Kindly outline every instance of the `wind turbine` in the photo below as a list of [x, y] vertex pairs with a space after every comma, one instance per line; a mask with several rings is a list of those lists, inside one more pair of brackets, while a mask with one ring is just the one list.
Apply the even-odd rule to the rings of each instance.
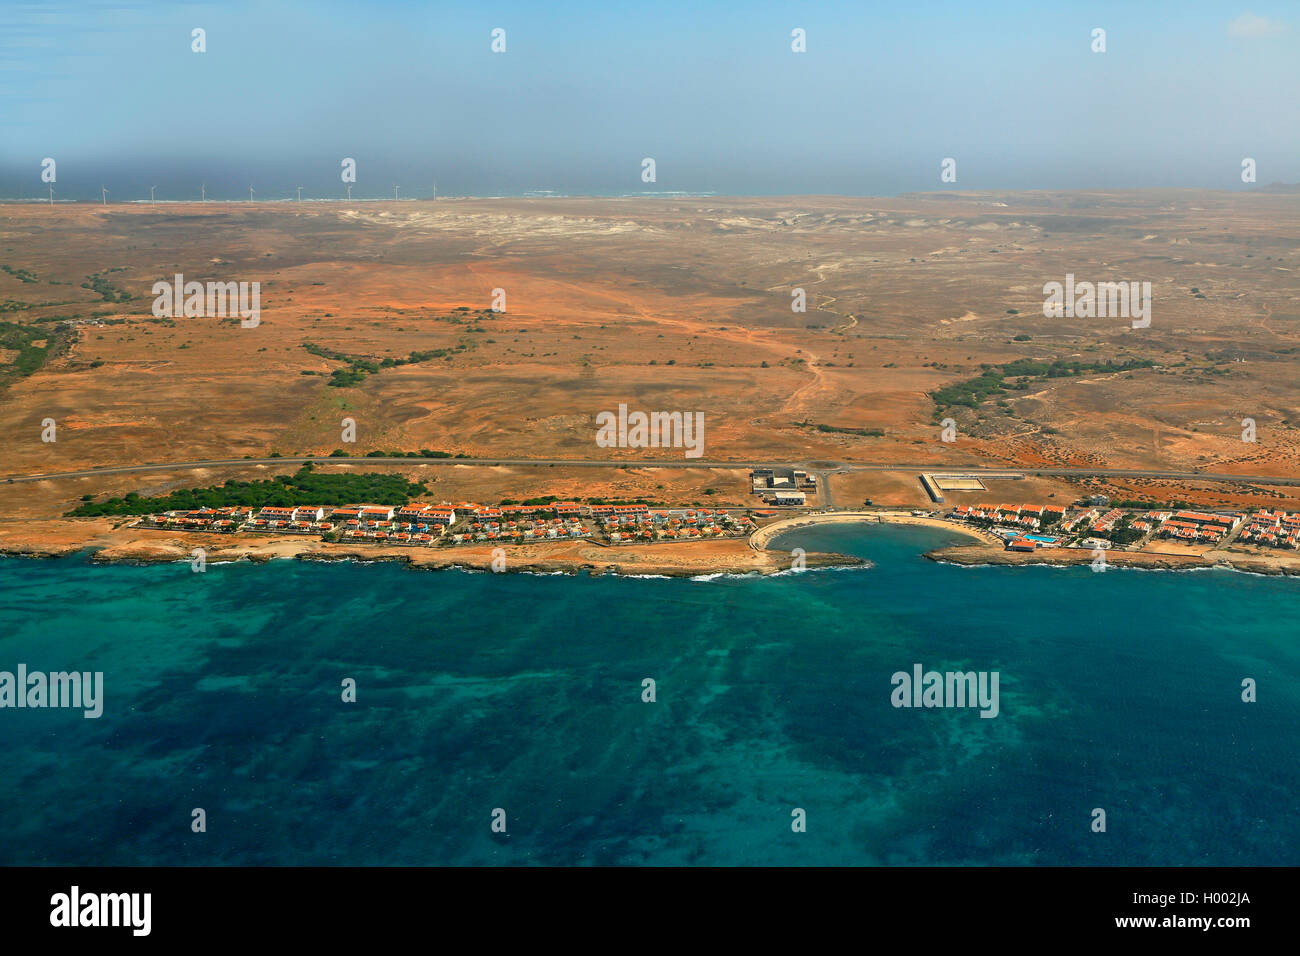
[[300, 203], [302, 198], [301, 195], [302, 187], [298, 185], [297, 190], [297, 198]]
[[253, 200], [254, 190], [250, 183], [249, 192], [250, 197], [249, 201], [252, 202]]
[[53, 185], [52, 182], [49, 186], [49, 201], [52, 206], [53, 200]]
[[201, 184], [201, 202], [206, 202], [206, 195], [205, 184]]
[[347, 184], [347, 198], [350, 202], [351, 196], [351, 184]]
[[156, 186], [152, 185], [150, 186], [151, 193], [151, 203], [155, 202], [155, 192]]
[[105, 187], [101, 185], [102, 199], [102, 204], [106, 206], [106, 201], [107, 191]]
[[431, 198], [437, 199], [437, 181], [435, 180], [433, 184], [433, 197]]
[[398, 198], [398, 185], [395, 184], [394, 189], [394, 196], [396, 202]]

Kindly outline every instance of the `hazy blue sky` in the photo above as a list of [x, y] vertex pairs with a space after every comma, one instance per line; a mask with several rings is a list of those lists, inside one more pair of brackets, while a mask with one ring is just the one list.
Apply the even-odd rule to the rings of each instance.
[[[155, 182], [167, 198], [196, 198], [200, 180], [214, 197], [287, 196], [301, 183], [309, 195], [341, 196], [340, 159], [358, 162], [357, 196], [429, 194], [436, 179], [442, 194], [494, 194], [546, 189], [606, 193], [680, 189], [732, 193], [891, 193], [910, 189], [1184, 186], [1239, 188], [1242, 157], [1257, 159], [1260, 183], [1300, 180], [1300, 3], [1139, 2], [1095, 3], [783, 2], [432, 2], [26, 3], [3, 0], [0, 4], [0, 196], [44, 194], [39, 162], [48, 155], [58, 162], [58, 196], [90, 196], [105, 183], [115, 199], [135, 198]], [[948, 156], [959, 163], [956, 187], [939, 184], [939, 162]], [[657, 183], [643, 187], [639, 162], [648, 155], [657, 161]], [[190, 52], [193, 27], [207, 30], [207, 53]], [[792, 54], [790, 31], [807, 30], [807, 53]], [[1091, 52], [1092, 28], [1106, 29], [1107, 53]], [[489, 51], [494, 27], [506, 29], [507, 52]]]

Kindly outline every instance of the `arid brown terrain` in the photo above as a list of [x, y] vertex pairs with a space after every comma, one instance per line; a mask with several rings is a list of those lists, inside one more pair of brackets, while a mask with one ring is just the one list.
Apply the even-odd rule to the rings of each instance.
[[[607, 449], [595, 445], [596, 414], [617, 410], [704, 412], [707, 461], [928, 463], [937, 468], [1049, 466], [1300, 476], [1300, 195], [1287, 191], [1246, 194], [1170, 192], [933, 194], [888, 198], [439, 200], [435, 202], [0, 206], [1, 473], [10, 476], [149, 462], [429, 449], [474, 457], [683, 461], [682, 449]], [[745, 470], [683, 471], [412, 466], [407, 473], [438, 476], [435, 498], [482, 500], [509, 494], [644, 494], [657, 500], [745, 502]], [[53, 517], [85, 495], [148, 493], [276, 473], [275, 467], [249, 467], [0, 485], [0, 514]], [[1295, 505], [1300, 488], [1136, 479], [1083, 481], [1035, 478], [1033, 494], [1068, 499], [1086, 490], [1218, 504]], [[179, 272], [188, 280], [261, 282], [261, 324], [250, 329], [229, 318], [155, 318], [152, 285]], [[1151, 282], [1151, 326], [1134, 329], [1126, 318], [1044, 318], [1043, 285], [1072, 273], [1078, 280]], [[1127, 370], [1008, 379], [1006, 387], [972, 406], [937, 403], [930, 393], [1020, 360], [1139, 364]], [[925, 502], [914, 472], [835, 475], [836, 504]], [[1026, 497], [1028, 484], [951, 499]], [[353, 359], [381, 366], [334, 387]], [[342, 419], [356, 420], [356, 444], [341, 441]], [[956, 442], [940, 441], [942, 418], [956, 421]], [[806, 290], [807, 312], [792, 312], [792, 290]], [[42, 442], [43, 420], [54, 419], [58, 441]], [[1258, 441], [1243, 442], [1243, 419], [1253, 419]], [[496, 290], [505, 290], [505, 312], [491, 311]]]

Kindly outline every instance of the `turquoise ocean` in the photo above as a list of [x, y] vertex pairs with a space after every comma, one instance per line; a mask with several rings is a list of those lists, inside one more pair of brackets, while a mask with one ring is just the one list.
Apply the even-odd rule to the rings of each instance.
[[[1300, 580], [1233, 573], [948, 566], [921, 557], [948, 537], [931, 529], [843, 524], [791, 531], [778, 545], [870, 557], [873, 567], [700, 580], [410, 571], [392, 564], [273, 562], [267, 565], [95, 566], [83, 557], [48, 560], [0, 559], [0, 669], [103, 671], [104, 715], [95, 721], [70, 710], [0, 709], [0, 864], [171, 864], [1218, 865], [1300, 864]], [[920, 663], [927, 669], [999, 672], [1000, 715], [983, 720], [976, 709], [894, 709], [890, 676]], [[1241, 701], [1243, 678], [1256, 681], [1258, 702]], [[206, 811], [206, 832], [191, 831], [192, 809]], [[1106, 810], [1106, 832], [1092, 832], [1093, 808]], [[356, 680], [356, 703], [341, 700], [343, 679]], [[657, 701], [642, 702], [642, 679], [654, 679]], [[494, 809], [505, 810], [506, 833], [491, 832]], [[791, 830], [794, 809], [806, 812], [806, 833]]]

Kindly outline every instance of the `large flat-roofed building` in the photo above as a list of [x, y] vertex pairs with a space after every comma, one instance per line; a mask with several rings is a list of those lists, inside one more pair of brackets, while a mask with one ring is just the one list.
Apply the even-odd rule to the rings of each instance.
[[806, 502], [806, 494], [803, 492], [787, 490], [778, 490], [773, 493], [774, 502], [779, 505], [804, 505]]
[[938, 485], [930, 475], [926, 474], [921, 474], [920, 480], [928, 496], [936, 503], [940, 504], [944, 503], [944, 498], [941, 490]]
[[817, 489], [817, 480], [815, 475], [809, 473], [805, 470], [786, 467], [771, 466], [751, 469], [751, 493], [766, 496], [775, 491], [782, 490], [796, 491], [802, 490], [816, 495]]
[[751, 473], [751, 488], [754, 493], [764, 493], [780, 489], [796, 490], [798, 486], [798, 474], [793, 468], [775, 467], [755, 468]]
[[938, 489], [942, 491], [965, 492], [984, 491], [988, 489], [979, 478], [944, 475], [932, 475], [931, 477]]

